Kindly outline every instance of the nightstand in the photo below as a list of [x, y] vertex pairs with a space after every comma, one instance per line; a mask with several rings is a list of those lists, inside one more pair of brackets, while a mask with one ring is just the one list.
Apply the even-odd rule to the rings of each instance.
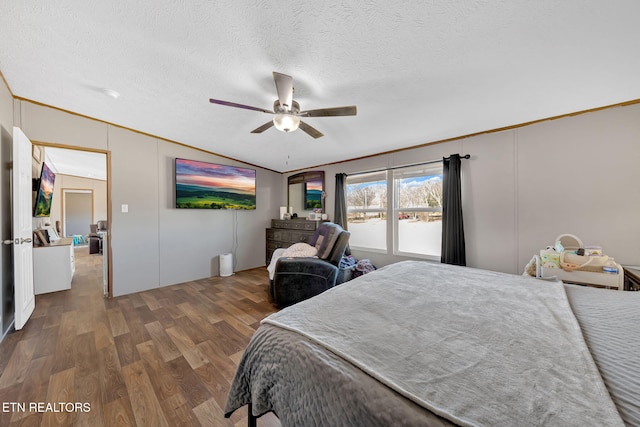
[[631, 291], [640, 291], [640, 267], [636, 266], [624, 266], [624, 290]]

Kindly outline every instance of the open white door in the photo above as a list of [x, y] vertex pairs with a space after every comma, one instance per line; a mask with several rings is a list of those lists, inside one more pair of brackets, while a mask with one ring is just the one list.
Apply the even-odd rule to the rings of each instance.
[[15, 301], [15, 329], [20, 330], [27, 322], [35, 307], [35, 299], [33, 275], [32, 222], [32, 169], [31, 158], [32, 144], [19, 127], [13, 127], [13, 169], [12, 178], [13, 182], [12, 203], [14, 275]]

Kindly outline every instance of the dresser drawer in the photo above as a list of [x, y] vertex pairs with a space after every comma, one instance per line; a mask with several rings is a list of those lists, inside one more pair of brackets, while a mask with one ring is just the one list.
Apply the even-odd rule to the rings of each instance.
[[291, 244], [301, 242], [308, 243], [311, 239], [314, 233], [313, 232], [305, 231], [292, 231], [288, 234], [290, 235], [290, 239], [289, 240], [293, 243]]
[[285, 220], [271, 219], [271, 228], [284, 229], [306, 230], [311, 231], [315, 231], [320, 221], [312, 221], [304, 219], [297, 219]]
[[291, 235], [290, 237], [291, 232], [288, 230], [282, 229], [278, 229], [270, 228], [272, 229], [267, 229], [267, 234], [266, 236], [267, 240], [290, 241], [291, 239]]
[[304, 222], [302, 226], [302, 229], [307, 230], [314, 231], [316, 230], [319, 223], [318, 221], [308, 221], [308, 220]]
[[268, 240], [266, 246], [267, 246], [267, 250], [274, 250], [280, 248], [288, 248], [293, 243], [282, 241]]

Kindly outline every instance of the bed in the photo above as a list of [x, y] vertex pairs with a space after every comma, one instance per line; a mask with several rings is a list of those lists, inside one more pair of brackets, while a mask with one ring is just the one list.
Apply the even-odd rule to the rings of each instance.
[[640, 336], [635, 326], [640, 320], [640, 293], [582, 287], [471, 268], [415, 261], [392, 264], [265, 318], [245, 350], [231, 387], [225, 411], [227, 417], [246, 404], [255, 417], [273, 411], [285, 426], [389, 426], [512, 425], [605, 426], [640, 425]]

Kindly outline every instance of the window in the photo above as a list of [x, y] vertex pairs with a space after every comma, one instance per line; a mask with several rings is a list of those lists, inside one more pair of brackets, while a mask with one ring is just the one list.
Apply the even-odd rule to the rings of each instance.
[[442, 221], [442, 163], [437, 163], [365, 174], [361, 174], [347, 177], [347, 198], [348, 228], [351, 233], [350, 246], [359, 249], [389, 252], [387, 248], [392, 247], [392, 254], [430, 258], [439, 258], [441, 249]]
[[352, 177], [347, 177], [347, 217], [348, 229], [351, 233], [350, 246], [357, 248], [380, 250], [386, 250], [387, 246], [387, 173], [385, 171], [371, 174], [364, 174]]
[[394, 254], [421, 255], [439, 257], [441, 250], [442, 224], [442, 164], [437, 164], [435, 168], [431, 165], [427, 165], [417, 168], [398, 169], [393, 171], [394, 199]]

